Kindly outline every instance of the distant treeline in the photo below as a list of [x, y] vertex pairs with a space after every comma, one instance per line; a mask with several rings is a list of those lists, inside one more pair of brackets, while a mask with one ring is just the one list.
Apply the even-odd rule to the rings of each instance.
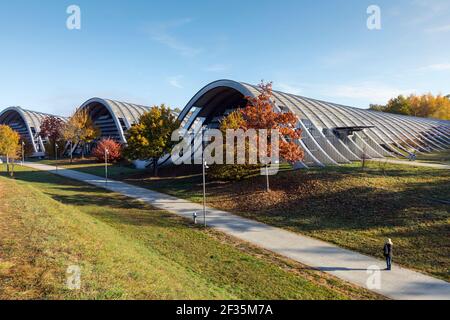
[[371, 110], [386, 112], [390, 113], [422, 117], [446, 120], [450, 120], [450, 95], [445, 96], [441, 95], [435, 96], [431, 94], [420, 95], [422, 96], [415, 95], [405, 96], [401, 95], [392, 99], [385, 105], [378, 105], [374, 104], [370, 106]]

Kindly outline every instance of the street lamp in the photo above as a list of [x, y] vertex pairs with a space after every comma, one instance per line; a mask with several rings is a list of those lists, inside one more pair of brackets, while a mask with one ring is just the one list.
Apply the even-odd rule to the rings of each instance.
[[204, 142], [205, 144], [205, 134], [206, 128], [202, 127], [202, 166], [203, 186], [203, 209], [204, 225], [205, 229], [207, 227], [206, 216], [206, 169], [209, 169], [206, 162], [204, 153], [205, 149]]
[[[266, 165], [265, 169], [266, 175], [266, 184], [267, 192], [270, 192], [269, 174], [269, 165], [267, 162]], [[271, 165], [274, 164], [276, 164], [278, 167], [280, 162], [278, 161], [273, 162], [275, 163], [271, 163]]]
[[108, 182], [108, 159], [109, 151], [106, 147], [105, 149], [105, 156], [104, 154], [105, 158], [105, 184], [109, 183]]
[[[206, 169], [210, 169], [209, 168], [205, 159], [204, 154], [204, 148], [205, 150], [204, 143], [205, 142], [204, 135], [206, 130], [203, 126], [201, 129], [202, 157], [202, 167], [203, 189], [203, 211], [204, 225], [205, 229], [207, 227], [206, 216]], [[195, 130], [190, 130], [189, 133], [192, 134], [192, 138], [195, 146], [195, 141], [196, 137]], [[196, 223], [197, 218], [196, 213], [194, 215], [194, 220]], [[196, 156], [196, 152], [194, 150], [194, 157]]]
[[24, 149], [25, 143], [23, 140], [21, 144], [22, 158], [22, 166], [24, 166], [24, 158], [25, 160], [24, 153]]
[[73, 143], [72, 141], [68, 142], [70, 143], [70, 162], [72, 165], [73, 161]]
[[58, 172], [58, 151], [59, 147], [58, 144], [55, 144], [55, 164], [56, 172]]
[[204, 159], [202, 167], [204, 168], [202, 169], [203, 175], [203, 211], [204, 221], [204, 225], [205, 229], [207, 227], [206, 218], [206, 169], [209, 169], [208, 165], [207, 167], [207, 163]]

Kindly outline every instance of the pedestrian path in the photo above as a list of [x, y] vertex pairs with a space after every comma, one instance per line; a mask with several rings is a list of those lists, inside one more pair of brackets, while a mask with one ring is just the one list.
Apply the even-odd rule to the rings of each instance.
[[371, 159], [370, 161], [386, 162], [388, 163], [406, 165], [420, 167], [427, 167], [437, 169], [441, 169], [448, 170], [450, 169], [450, 165], [441, 164], [435, 163], [429, 163], [413, 161], [409, 161], [397, 160], [383, 158], [381, 159]]
[[[392, 271], [384, 271], [385, 262], [381, 260], [338, 247], [328, 243], [234, 215], [226, 212], [211, 208], [207, 208], [207, 222], [208, 226], [240, 239], [282, 255], [306, 265], [323, 271], [354, 284], [370, 289], [392, 299], [429, 299], [450, 300], [450, 283], [410, 270], [394, 266]], [[66, 169], [60, 169], [56, 172], [55, 167], [36, 163], [26, 163], [26, 166], [39, 170], [48, 171], [72, 179], [80, 181], [143, 201], [153, 206], [192, 220], [194, 211], [198, 213], [200, 222], [203, 222], [202, 209], [201, 205], [146, 189], [111, 180], [106, 183], [101, 177]]]

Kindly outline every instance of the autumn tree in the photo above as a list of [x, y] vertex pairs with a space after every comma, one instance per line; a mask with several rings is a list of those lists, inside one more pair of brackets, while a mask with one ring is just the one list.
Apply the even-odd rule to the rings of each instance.
[[[243, 164], [237, 164], [237, 152], [234, 150], [231, 151], [234, 152], [234, 164], [212, 164], [209, 170], [209, 174], [213, 179], [224, 180], [240, 180], [246, 177], [254, 172], [260, 168], [260, 166], [256, 164], [251, 164], [247, 163]], [[227, 130], [237, 130], [242, 129], [247, 127], [247, 123], [244, 119], [242, 112], [239, 110], [235, 110], [222, 120], [220, 126], [220, 130], [225, 138]], [[250, 153], [250, 141], [246, 140], [245, 143], [245, 150], [246, 156]], [[223, 147], [224, 155], [226, 152], [227, 146], [224, 143]]]
[[[244, 131], [252, 129], [261, 130], [267, 130], [269, 134], [266, 136], [259, 134], [257, 137], [257, 146], [266, 145], [267, 149], [264, 153], [271, 157], [272, 144], [270, 132], [275, 130], [280, 134], [279, 147], [279, 157], [285, 161], [291, 163], [303, 160], [304, 156], [304, 152], [297, 142], [301, 137], [302, 133], [301, 129], [297, 128], [298, 118], [291, 112], [276, 112], [273, 107], [272, 96], [273, 98], [272, 83], [261, 83], [260, 85], [261, 93], [255, 97], [246, 97], [247, 103], [245, 108], [239, 109], [226, 117], [221, 123], [221, 129], [243, 129]], [[228, 178], [242, 178], [244, 171], [252, 172], [254, 168], [250, 164], [246, 164], [239, 170], [229, 165], [223, 165], [215, 166], [212, 171], [219, 175], [224, 172], [231, 171], [239, 174], [234, 177], [230, 174]], [[259, 166], [264, 165], [259, 158]], [[260, 140], [265, 139], [265, 141]]]
[[155, 106], [141, 116], [138, 123], [130, 128], [127, 133], [127, 146], [123, 155], [132, 160], [144, 160], [151, 159], [153, 163], [153, 167], [154, 175], [157, 176], [158, 164], [158, 160], [164, 155], [170, 152], [175, 143], [171, 139], [172, 133], [180, 127], [180, 123], [169, 108], [163, 104], [160, 106]]
[[439, 95], [435, 96], [431, 94], [425, 94], [423, 95], [411, 95], [406, 97], [402, 95], [392, 99], [385, 105], [371, 105], [370, 109], [373, 110], [397, 114], [413, 116], [446, 120], [450, 120], [450, 101], [449, 96], [445, 96]]
[[[295, 114], [291, 112], [276, 112], [273, 107], [272, 100], [272, 83], [264, 84], [263, 82], [259, 85], [262, 91], [261, 94], [255, 97], [247, 97], [248, 104], [245, 108], [241, 110], [246, 124], [245, 129], [258, 129], [277, 130], [283, 138], [280, 142], [279, 150], [281, 158], [290, 163], [294, 163], [303, 160], [304, 156], [303, 150], [296, 142], [301, 138], [302, 130], [297, 127], [298, 120]], [[270, 137], [267, 138], [268, 153], [271, 149], [271, 144]], [[266, 137], [259, 137], [260, 140]]]
[[40, 129], [40, 134], [43, 139], [47, 139], [50, 146], [47, 150], [50, 156], [54, 156], [56, 151], [56, 145], [63, 142], [63, 133], [65, 124], [63, 120], [57, 117], [51, 116], [47, 116], [42, 122]]
[[98, 161], [103, 162], [105, 161], [105, 152], [107, 149], [108, 155], [107, 155], [109, 163], [110, 162], [115, 162], [121, 159], [122, 155], [122, 148], [121, 144], [116, 141], [112, 139], [106, 138], [108, 139], [103, 139], [97, 143], [96, 147], [93, 149], [92, 154]]
[[100, 134], [100, 132], [93, 122], [90, 116], [88, 111], [85, 109], [79, 109], [71, 116], [66, 124], [65, 124], [63, 132], [63, 136], [66, 141], [70, 141], [74, 144], [81, 144], [82, 152], [82, 158], [84, 158], [85, 151], [86, 145], [96, 139]]
[[[20, 139], [20, 135], [10, 127], [6, 125], [0, 125], [0, 154], [5, 155], [7, 164], [6, 163], [7, 172], [11, 174], [11, 177], [14, 173], [14, 160], [19, 156], [21, 148], [19, 144]], [[11, 168], [10, 166], [10, 160], [13, 160]]]

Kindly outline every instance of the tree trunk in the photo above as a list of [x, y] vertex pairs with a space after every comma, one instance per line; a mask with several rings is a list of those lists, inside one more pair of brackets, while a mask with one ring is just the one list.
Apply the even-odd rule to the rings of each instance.
[[158, 175], [158, 162], [159, 158], [153, 158], [153, 174], [156, 178]]
[[81, 143], [82, 147], [82, 152], [81, 156], [82, 160], [84, 160], [84, 156], [85, 148], [86, 147], [84, 142]]
[[6, 158], [6, 169], [8, 175], [10, 173], [9, 166], [9, 157], [7, 153]]

